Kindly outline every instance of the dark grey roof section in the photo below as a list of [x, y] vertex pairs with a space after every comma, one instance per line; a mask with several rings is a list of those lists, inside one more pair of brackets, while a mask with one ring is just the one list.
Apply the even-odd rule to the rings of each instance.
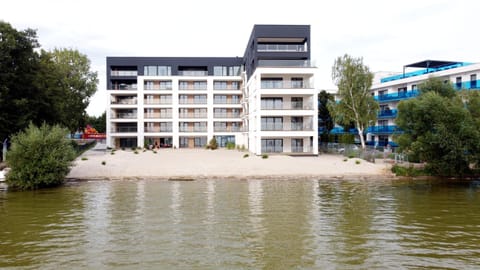
[[436, 68], [444, 66], [452, 65], [457, 64], [462, 62], [449, 61], [433, 60], [425, 60], [423, 61], [418, 62], [411, 64], [403, 66], [405, 67], [424, 68]]

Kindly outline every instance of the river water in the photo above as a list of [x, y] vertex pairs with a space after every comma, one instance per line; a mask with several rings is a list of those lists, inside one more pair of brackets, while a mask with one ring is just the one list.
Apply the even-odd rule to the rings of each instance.
[[0, 269], [251, 269], [480, 269], [480, 182], [417, 181], [357, 181], [337, 180], [248, 181], [206, 180], [187, 182], [152, 181], [99, 181], [72, 183], [60, 188], [31, 192], [0, 192]]

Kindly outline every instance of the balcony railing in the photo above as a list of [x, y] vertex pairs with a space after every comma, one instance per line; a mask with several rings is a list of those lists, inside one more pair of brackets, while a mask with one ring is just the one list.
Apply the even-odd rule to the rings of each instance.
[[413, 91], [400, 92], [398, 93], [382, 94], [374, 96], [374, 99], [380, 102], [390, 101], [394, 101], [407, 99], [411, 98], [416, 97], [419, 95], [419, 91], [417, 90], [411, 90]]
[[395, 125], [388, 125], [386, 126], [372, 126], [367, 128], [367, 133], [382, 134], [386, 134], [399, 133], [403, 131]]
[[117, 113], [112, 115], [112, 118], [117, 119], [136, 119], [137, 117], [137, 113]]
[[137, 85], [135, 84], [113, 84], [112, 86], [112, 90], [137, 90]]
[[180, 99], [179, 102], [179, 104], [195, 104], [199, 105], [200, 103], [200, 105], [207, 104], [207, 100], [206, 99], [202, 100], [184, 100]]
[[214, 118], [240, 118], [241, 116], [241, 114], [239, 113], [234, 113], [236, 114], [230, 113], [215, 113], [214, 111]]
[[241, 132], [242, 130], [242, 128], [238, 126], [225, 126], [227, 127], [219, 126], [214, 126], [214, 132]]
[[197, 85], [193, 84], [184, 85], [180, 84], [179, 86], [179, 90], [207, 90], [207, 84], [205, 83], [206, 84], [201, 84]]
[[180, 132], [207, 132], [207, 127], [195, 127], [191, 126], [187, 127], [180, 126], [179, 131]]
[[224, 85], [222, 85], [214, 84], [213, 87], [214, 90], [240, 90], [240, 86]]
[[261, 131], [313, 131], [313, 127], [308, 125], [300, 124], [291, 124], [287, 123], [283, 124], [270, 124], [266, 123], [268, 124], [262, 124], [261, 127]]
[[314, 106], [310, 103], [296, 102], [283, 102], [279, 104], [262, 104], [261, 109], [264, 110], [312, 110]]
[[313, 67], [310, 62], [309, 60], [259, 60], [258, 63], [258, 67], [302, 67], [306, 68]]
[[137, 99], [135, 98], [130, 98], [126, 99], [121, 99], [113, 100], [112, 99], [111, 104], [118, 105], [136, 105], [137, 103]]
[[472, 89], [480, 89], [480, 80], [472, 80], [474, 81], [470, 81], [459, 83], [454, 83], [453, 85], [456, 90], [460, 90], [465, 89], [467, 90]]
[[112, 70], [111, 72], [111, 76], [137, 76], [138, 74], [137, 70]]
[[181, 76], [208, 76], [208, 71], [204, 71], [190, 70], [186, 70], [182, 71], [178, 71], [178, 75]]
[[137, 132], [137, 126], [134, 126], [130, 127], [115, 127], [111, 129], [111, 132], [114, 133], [128, 133]]
[[294, 153], [312, 153], [313, 151], [313, 147], [311, 146], [292, 146], [291, 148], [291, 152]]
[[179, 116], [179, 118], [207, 118], [207, 113], [180, 113]]
[[145, 132], [158, 132], [156, 133], [161, 132], [172, 132], [172, 127], [170, 126], [165, 127], [159, 126], [155, 126], [153, 127], [145, 127]]
[[223, 99], [214, 99], [214, 104], [240, 104], [240, 100], [233, 100], [229, 99], [225, 100]]
[[145, 101], [144, 99], [144, 104], [149, 105], [168, 105], [172, 104], [172, 99], [146, 99]]
[[394, 118], [396, 117], [398, 112], [397, 111], [396, 109], [392, 109], [390, 110], [381, 110], [378, 114], [378, 118]]
[[257, 51], [260, 52], [306, 52], [306, 46], [302, 44], [258, 44], [257, 47]]
[[309, 84], [304, 81], [292, 81], [286, 80], [288, 81], [281, 80], [283, 81], [277, 80], [262, 80], [261, 83], [261, 88], [264, 89], [307, 89], [311, 88]]
[[170, 119], [172, 118], [172, 114], [170, 113], [145, 113], [145, 118], [150, 119], [154, 118], [163, 119]]
[[147, 90], [172, 90], [172, 85], [170, 84], [165, 84], [167, 85], [160, 84], [162, 85], [144, 85], [144, 89]]

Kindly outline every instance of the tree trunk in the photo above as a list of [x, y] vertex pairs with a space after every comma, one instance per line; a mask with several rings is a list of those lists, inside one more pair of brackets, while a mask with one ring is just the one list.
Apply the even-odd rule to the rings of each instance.
[[360, 139], [362, 150], [365, 150], [366, 147], [365, 142], [363, 135], [363, 128], [361, 128], [357, 127], [358, 132]]

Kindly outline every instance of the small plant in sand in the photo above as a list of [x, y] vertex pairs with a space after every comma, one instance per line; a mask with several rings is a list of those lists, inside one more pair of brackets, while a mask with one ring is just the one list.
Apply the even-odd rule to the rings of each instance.
[[245, 154], [244, 153], [243, 158], [245, 158], [249, 157], [249, 154]]
[[262, 159], [268, 159], [269, 155], [268, 157], [268, 154], [262, 154]]
[[106, 165], [106, 161], [102, 161], [101, 163], [102, 165]]
[[86, 157], [82, 157], [81, 160], [84, 161], [89, 159]]
[[356, 165], [357, 163], [357, 165], [361, 163], [360, 160], [356, 160], [355, 163]]

